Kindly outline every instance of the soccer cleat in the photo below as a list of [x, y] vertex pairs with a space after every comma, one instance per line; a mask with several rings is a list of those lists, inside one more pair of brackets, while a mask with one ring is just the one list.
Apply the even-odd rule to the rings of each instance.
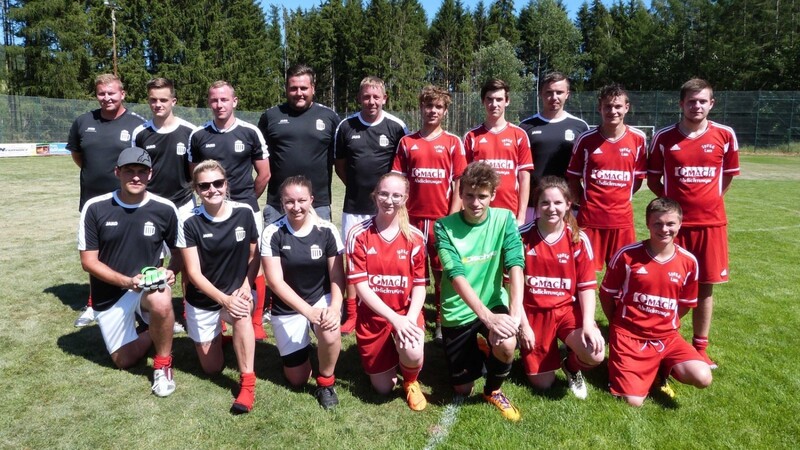
[[669, 383], [667, 377], [663, 377], [660, 382], [659, 391], [663, 394], [669, 398], [673, 400], [677, 397], [677, 394]]
[[425, 409], [427, 405], [427, 401], [417, 380], [409, 383], [405, 382], [403, 383], [403, 387], [406, 394], [406, 399], [410, 409], [417, 411], [421, 411]]
[[74, 327], [79, 328], [85, 327], [91, 324], [95, 321], [95, 312], [91, 306], [88, 306], [83, 309], [81, 313], [74, 323]]
[[176, 321], [175, 320], [173, 327], [173, 334], [176, 334], [185, 333], [186, 331], [182, 324], [180, 322]]
[[483, 394], [483, 398], [489, 403], [495, 406], [507, 420], [514, 422], [521, 420], [521, 415], [518, 409], [512, 405], [509, 399], [503, 394], [501, 390], [496, 390], [489, 395]]
[[562, 369], [565, 373], [569, 388], [576, 397], [582, 400], [586, 399], [588, 393], [584, 379], [580, 371], [572, 372], [568, 370], [566, 363], [566, 358], [564, 358], [561, 365]]
[[333, 386], [329, 386], [325, 387], [318, 387], [315, 392], [315, 397], [322, 408], [326, 410], [330, 410], [339, 404], [338, 396]]
[[706, 349], [697, 349], [698, 352], [703, 359], [708, 365], [711, 370], [717, 369], [718, 365], [708, 356], [705, 350]]
[[154, 370], [152, 391], [156, 396], [163, 397], [167, 397], [175, 391], [176, 385], [173, 379], [173, 372], [171, 367], [165, 367], [163, 368]]

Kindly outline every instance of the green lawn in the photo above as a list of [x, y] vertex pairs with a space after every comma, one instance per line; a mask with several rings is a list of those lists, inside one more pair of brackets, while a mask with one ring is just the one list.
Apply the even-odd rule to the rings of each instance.
[[[800, 317], [798, 298], [800, 239], [800, 157], [742, 154], [743, 175], [735, 180], [727, 199], [731, 248], [731, 282], [715, 289], [716, 308], [709, 352], [720, 365], [711, 388], [701, 391], [673, 383], [679, 398], [674, 402], [656, 395], [640, 409], [631, 408], [607, 394], [605, 365], [589, 373], [589, 399], [581, 401], [569, 396], [562, 376], [552, 391], [542, 395], [527, 387], [518, 364], [504, 390], [522, 411], [523, 422], [507, 424], [493, 408], [475, 398], [453, 407], [441, 349], [431, 342], [426, 345], [426, 364], [420, 379], [431, 403], [423, 413], [411, 412], [399, 394], [386, 399], [373, 394], [361, 369], [353, 337], [346, 337], [338, 366], [340, 406], [333, 412], [323, 412], [315, 403], [312, 386], [300, 391], [291, 390], [283, 381], [274, 340], [256, 345], [257, 399], [253, 413], [233, 418], [228, 412], [238, 375], [231, 350], [222, 376], [204, 377], [187, 335], [175, 338], [175, 378], [179, 389], [165, 400], [149, 394], [150, 360], [126, 372], [113, 368], [96, 325], [78, 330], [71, 325], [88, 294], [87, 275], [81, 270], [76, 247], [78, 172], [69, 157], [0, 158], [1, 211], [5, 229], [0, 249], [0, 389], [0, 448], [335, 448], [350, 449], [438, 447], [447, 449], [500, 448], [795, 448], [800, 431], [796, 418], [800, 380], [797, 369]], [[645, 190], [635, 196], [637, 226], [643, 231], [641, 215], [652, 194]], [[335, 212], [341, 205], [341, 186], [336, 186]]]

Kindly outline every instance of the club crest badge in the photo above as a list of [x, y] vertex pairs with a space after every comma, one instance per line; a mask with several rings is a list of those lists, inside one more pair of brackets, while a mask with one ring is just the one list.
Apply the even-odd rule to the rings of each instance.
[[317, 119], [316, 122], [316, 130], [320, 131], [324, 131], [326, 128], [326, 126], [323, 120], [321, 119]]
[[243, 142], [240, 140], [236, 140], [234, 146], [234, 148], [235, 152], [240, 153], [244, 151], [245, 150], [245, 146]]
[[235, 238], [237, 242], [240, 242], [244, 240], [245, 236], [245, 231], [243, 227], [239, 226], [235, 228]]
[[156, 230], [154, 225], [152, 221], [147, 221], [146, 223], [145, 221], [143, 232], [144, 236], [154, 236]]

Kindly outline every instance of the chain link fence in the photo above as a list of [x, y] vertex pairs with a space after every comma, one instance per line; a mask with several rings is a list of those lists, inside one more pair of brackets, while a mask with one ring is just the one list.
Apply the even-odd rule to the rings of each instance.
[[[740, 145], [763, 151], [798, 152], [800, 140], [800, 91], [760, 91], [738, 92], [715, 92], [716, 103], [710, 117], [717, 122], [730, 126], [736, 131]], [[98, 107], [97, 102], [92, 100], [72, 100], [0, 95], [0, 143], [45, 142], [65, 142], [72, 122], [78, 115]], [[680, 120], [679, 93], [672, 91], [651, 91], [647, 92], [631, 92], [631, 109], [626, 118], [628, 124], [642, 127], [649, 133]], [[483, 121], [484, 111], [477, 93], [456, 93], [450, 108], [446, 128], [460, 136]], [[567, 110], [593, 126], [599, 123], [596, 94], [592, 92], [573, 93], [567, 103]], [[506, 116], [509, 121], [516, 123], [536, 112], [538, 96], [513, 92]], [[175, 114], [190, 122], [199, 125], [210, 119], [210, 112], [204, 108], [175, 107]], [[390, 103], [387, 109], [407, 122], [410, 129], [418, 129], [420, 125], [419, 111], [392, 112]], [[237, 111], [237, 117], [256, 124], [262, 112]], [[146, 118], [151, 117], [148, 105], [127, 103], [127, 107]], [[343, 118], [349, 112], [341, 112]]]

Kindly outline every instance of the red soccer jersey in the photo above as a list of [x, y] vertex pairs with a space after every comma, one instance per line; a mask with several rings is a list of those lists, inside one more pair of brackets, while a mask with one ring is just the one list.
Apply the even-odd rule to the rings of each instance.
[[373, 223], [373, 219], [369, 219], [351, 228], [347, 239], [346, 250], [348, 258], [348, 282], [354, 285], [366, 280], [371, 288], [389, 307], [398, 312], [406, 312], [409, 304], [413, 286], [427, 286], [426, 267], [426, 254], [423, 234], [411, 226], [412, 237], [410, 241], [400, 232], [392, 241], [386, 241], [379, 233]]
[[690, 138], [681, 132], [677, 124], [660, 130], [654, 137], [651, 146], [647, 173], [662, 176], [663, 180], [665, 196], [678, 201], [683, 210], [683, 226], [721, 226], [727, 224], [722, 188], [722, 175], [732, 176], [739, 175], [738, 143], [734, 132], [731, 128], [709, 121], [706, 131], [694, 138]]
[[597, 288], [596, 276], [592, 262], [593, 254], [587, 236], [581, 231], [579, 243], [572, 242], [573, 234], [570, 228], [566, 226], [556, 241], [551, 243], [544, 240], [537, 227], [538, 220], [523, 225], [520, 229], [525, 255], [525, 286], [523, 304], [525, 309], [532, 308], [545, 309], [558, 308], [569, 304], [574, 301], [576, 292], [586, 290], [593, 290]]
[[579, 226], [584, 227], [610, 229], [633, 226], [634, 219], [631, 201], [633, 194], [634, 179], [645, 179], [647, 169], [646, 138], [643, 132], [635, 128], [626, 126], [626, 131], [620, 138], [614, 141], [605, 138], [598, 128], [583, 133], [574, 144], [572, 155], [567, 172], [568, 177], [582, 178], [584, 186], [583, 196], [577, 219]]
[[600, 289], [615, 296], [616, 308], [611, 323], [612, 327], [618, 327], [637, 337], [648, 339], [660, 339], [678, 330], [680, 326], [678, 306], [695, 307], [697, 303], [698, 285], [698, 266], [695, 257], [683, 248], [676, 245], [674, 254], [668, 261], [658, 261], [651, 257], [642, 241], [624, 247], [617, 253], [609, 264]]
[[532, 155], [528, 137], [524, 130], [508, 122], [506, 127], [498, 132], [492, 132], [482, 125], [467, 132], [464, 139], [464, 144], [467, 162], [484, 161], [495, 169], [500, 177], [500, 184], [497, 189], [496, 197], [491, 206], [509, 209], [516, 217], [519, 207], [519, 194], [518, 175], [519, 171], [533, 171]]
[[449, 214], [450, 202], [452, 193], [452, 182], [461, 175], [466, 166], [465, 152], [459, 137], [445, 131], [434, 137], [423, 138], [419, 132], [404, 136], [400, 141], [391, 171], [401, 173], [407, 177], [409, 182], [409, 195], [407, 205], [409, 215], [415, 218], [431, 219], [435, 220]]

